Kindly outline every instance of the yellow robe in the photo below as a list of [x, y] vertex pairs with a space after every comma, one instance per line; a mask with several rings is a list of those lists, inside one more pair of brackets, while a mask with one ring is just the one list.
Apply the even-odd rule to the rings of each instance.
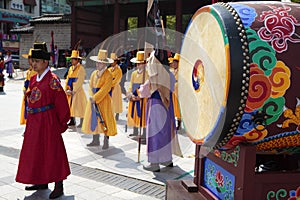
[[72, 117], [78, 117], [83, 118], [84, 116], [87, 100], [85, 92], [84, 93], [83, 85], [86, 74], [86, 72], [83, 66], [79, 64], [75, 67], [71, 66], [68, 72], [68, 77], [67, 75], [65, 90], [70, 90], [70, 89], [74, 92], [73, 95], [67, 95], [68, 100], [70, 108], [71, 116]]
[[[140, 119], [141, 119], [138, 114], [137, 106], [137, 102], [129, 101], [128, 106], [127, 121], [127, 125], [131, 127], [140, 127]], [[134, 93], [135, 91], [139, 95], [138, 89], [139, 85], [144, 83], [149, 77], [147, 71], [145, 73], [138, 73], [137, 69], [136, 71], [132, 72], [130, 83], [128, 90], [128, 92]], [[142, 98], [144, 99], [139, 101], [140, 110], [142, 117], [142, 127], [146, 127], [146, 110], [147, 98]], [[143, 81], [143, 74], [145, 76]], [[143, 104], [142, 102], [143, 100]]]
[[173, 105], [174, 110], [174, 114], [177, 119], [181, 119], [180, 104], [179, 106], [178, 95], [178, 67], [177, 70], [173, 69], [169, 70], [174, 74], [176, 81], [174, 88], [174, 92], [172, 93]]
[[[112, 87], [112, 76], [110, 72], [106, 68], [105, 70], [99, 79], [97, 76], [98, 69], [91, 74], [90, 81], [90, 87], [89, 92], [90, 96], [94, 99], [97, 105], [108, 131], [104, 131], [103, 126], [98, 117], [97, 119], [98, 123], [94, 131], [91, 130], [92, 116], [92, 106], [91, 102], [88, 102], [85, 113], [82, 128], [82, 132], [89, 134], [98, 134], [103, 133], [108, 136], [113, 136], [117, 134], [117, 128], [115, 119], [114, 115], [112, 111], [111, 100], [109, 93]], [[99, 90], [94, 94], [92, 91], [93, 88], [99, 88]]]
[[[37, 72], [34, 71], [31, 66], [30, 66], [28, 70], [26, 72], [26, 77], [24, 82], [23, 93], [25, 94], [29, 89], [29, 85], [31, 77], [34, 76]], [[25, 104], [26, 98], [25, 100], [25, 95], [23, 95], [21, 109], [20, 123], [21, 125], [26, 124], [25, 111]]]
[[123, 109], [122, 108], [122, 94], [121, 89], [120, 82], [122, 78], [122, 72], [121, 68], [117, 65], [113, 68], [111, 67], [108, 69], [111, 73], [113, 78], [112, 85], [113, 85], [112, 92], [112, 109], [114, 113], [122, 113]]

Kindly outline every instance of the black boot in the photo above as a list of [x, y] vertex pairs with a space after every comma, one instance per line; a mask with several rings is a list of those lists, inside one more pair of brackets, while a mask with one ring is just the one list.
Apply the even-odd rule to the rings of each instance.
[[138, 134], [138, 127], [133, 127], [133, 133], [131, 134], [128, 135], [130, 136], [137, 136]]
[[31, 186], [27, 186], [26, 185], [25, 190], [31, 191], [32, 190], [39, 190], [48, 189], [48, 184], [36, 184]]
[[93, 146], [99, 146], [100, 144], [100, 135], [98, 134], [94, 134], [93, 137], [93, 139], [91, 143], [87, 144], [88, 147]]
[[75, 117], [71, 117], [70, 119], [70, 123], [69, 121], [68, 126], [75, 126], [76, 124]]
[[80, 129], [82, 127], [83, 119], [84, 118], [80, 118], [80, 124], [78, 126]]
[[55, 182], [55, 186], [54, 190], [50, 193], [49, 198], [50, 199], [54, 199], [59, 197], [63, 195], [63, 181], [58, 181], [60, 182]]
[[180, 130], [181, 126], [181, 120], [179, 118], [177, 121], [177, 125], [176, 129], [179, 130]]
[[103, 149], [108, 149], [109, 147], [109, 136], [106, 136], [105, 134], [104, 139], [104, 143], [102, 149], [105, 150]]

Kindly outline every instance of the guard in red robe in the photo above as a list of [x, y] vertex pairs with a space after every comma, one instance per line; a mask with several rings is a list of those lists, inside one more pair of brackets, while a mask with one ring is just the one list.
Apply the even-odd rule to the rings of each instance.
[[23, 143], [20, 155], [18, 169], [15, 181], [26, 184], [34, 184], [31, 186], [26, 186], [24, 190], [39, 190], [48, 188], [48, 183], [55, 182], [55, 188], [48, 198], [53, 199], [63, 195], [63, 181], [70, 174], [70, 170], [62, 135], [68, 127], [67, 124], [70, 118], [70, 111], [66, 95], [56, 75], [51, 72], [49, 66], [50, 54], [48, 53], [46, 43], [35, 43], [32, 52], [33, 69], [38, 73], [30, 79], [29, 91], [26, 94], [28, 102], [27, 120]]

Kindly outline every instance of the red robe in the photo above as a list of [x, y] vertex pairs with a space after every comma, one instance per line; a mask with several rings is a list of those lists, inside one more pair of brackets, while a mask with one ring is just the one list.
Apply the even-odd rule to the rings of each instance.
[[28, 113], [27, 117], [27, 121], [24, 138], [19, 160], [18, 170], [16, 178], [17, 182], [28, 184], [45, 184], [65, 180], [70, 173], [70, 170], [66, 152], [62, 136], [61, 134], [67, 129], [67, 123], [70, 118], [70, 111], [65, 92], [61, 86], [59, 81], [55, 74], [48, 71], [40, 82], [36, 82], [37, 75], [33, 76], [30, 81], [30, 92], [28, 92], [28, 108], [40, 108], [44, 106], [52, 104], [54, 107], [45, 111], [32, 114]]

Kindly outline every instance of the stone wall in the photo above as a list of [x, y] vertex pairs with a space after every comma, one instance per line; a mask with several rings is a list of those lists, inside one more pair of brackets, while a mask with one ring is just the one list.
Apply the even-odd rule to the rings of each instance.
[[54, 35], [54, 45], [56, 45], [59, 51], [60, 50], [65, 49], [69, 49], [71, 45], [71, 23], [64, 23], [60, 24], [35, 24], [33, 34], [21, 34], [20, 41], [20, 68], [28, 68], [28, 61], [21, 56], [23, 54], [27, 54], [29, 49], [29, 48], [33, 47], [33, 44], [35, 41], [40, 42], [46, 42], [47, 44], [48, 51], [50, 52], [51, 50], [50, 46], [51, 42], [51, 31], [53, 31]]

